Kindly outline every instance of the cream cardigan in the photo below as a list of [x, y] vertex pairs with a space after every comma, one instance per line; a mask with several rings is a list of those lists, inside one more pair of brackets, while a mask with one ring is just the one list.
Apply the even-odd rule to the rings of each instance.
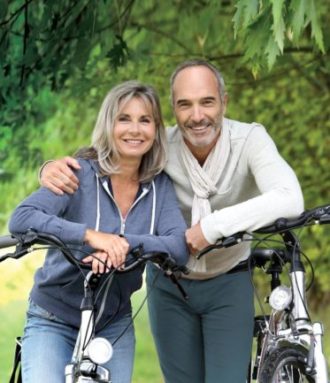
[[[230, 136], [230, 156], [222, 175], [217, 184], [217, 194], [210, 197], [212, 213], [201, 220], [201, 227], [204, 235], [208, 242], [213, 243], [220, 238], [244, 230], [253, 231], [272, 222], [280, 217], [291, 217], [299, 215], [304, 209], [302, 192], [295, 173], [280, 155], [273, 141], [262, 125], [255, 123], [250, 124], [224, 119], [224, 124], [228, 124]], [[169, 155], [166, 171], [173, 181], [176, 192], [183, 214], [188, 225], [191, 225], [191, 209], [193, 198], [193, 191], [186, 173], [183, 168], [180, 157], [180, 129], [176, 126], [168, 129]], [[194, 271], [195, 267], [191, 265], [192, 272], [186, 277], [192, 279], [208, 279], [227, 271], [249, 256], [250, 246], [248, 241], [233, 247], [215, 251], [206, 256], [205, 271], [201, 272]], [[194, 260], [195, 264], [200, 261]]]

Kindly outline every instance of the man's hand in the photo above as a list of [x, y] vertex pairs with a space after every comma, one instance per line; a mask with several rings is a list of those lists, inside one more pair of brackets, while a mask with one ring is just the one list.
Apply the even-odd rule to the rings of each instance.
[[71, 157], [64, 157], [64, 158], [54, 161], [48, 163], [42, 168], [40, 176], [40, 181], [41, 185], [49, 189], [55, 193], [61, 195], [65, 192], [72, 194], [78, 189], [79, 182], [72, 169], [80, 169], [80, 166], [77, 160]]
[[200, 251], [206, 247], [210, 245], [210, 244], [205, 238], [202, 232], [200, 225], [200, 223], [198, 223], [187, 230], [185, 234], [186, 242], [188, 246], [189, 250], [191, 254], [194, 254]]

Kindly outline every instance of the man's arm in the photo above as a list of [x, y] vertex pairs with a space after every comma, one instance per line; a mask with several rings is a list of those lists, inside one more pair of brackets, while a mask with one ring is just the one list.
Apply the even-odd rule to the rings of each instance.
[[80, 170], [80, 166], [77, 160], [68, 156], [61, 159], [53, 161], [49, 161], [44, 164], [41, 168], [39, 174], [39, 181], [41, 185], [47, 188], [56, 194], [61, 195], [65, 193], [73, 194], [77, 189], [79, 185], [79, 182], [72, 169]]
[[[202, 232], [206, 240], [211, 243], [215, 243], [217, 239], [241, 231], [254, 231], [261, 227], [269, 224], [281, 217], [289, 218], [297, 216], [302, 212], [304, 208], [303, 195], [297, 178], [293, 170], [279, 154], [274, 143], [263, 127], [259, 126], [252, 131], [246, 143], [246, 159], [248, 167], [256, 182], [260, 195], [250, 198], [245, 201], [237, 203], [222, 209], [213, 211], [210, 215], [201, 219], [200, 223]], [[240, 186], [244, 189], [244, 183]]]

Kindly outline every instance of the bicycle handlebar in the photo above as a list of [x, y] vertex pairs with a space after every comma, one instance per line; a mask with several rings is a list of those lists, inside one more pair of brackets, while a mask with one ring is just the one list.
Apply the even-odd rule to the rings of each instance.
[[309, 224], [315, 224], [317, 223], [322, 224], [326, 224], [330, 223], [330, 205], [323, 206], [317, 207], [316, 208], [304, 211], [301, 215], [295, 218], [287, 219], [289, 218], [280, 218], [275, 221], [274, 224], [263, 227], [254, 232], [264, 234], [273, 233], [277, 233], [288, 230], [299, 228]]
[[[54, 246], [60, 249], [63, 253], [65, 257], [70, 263], [77, 264], [84, 268], [88, 268], [88, 266], [75, 258], [69, 248], [57, 237], [53, 235], [34, 231], [31, 230], [24, 234], [17, 236], [12, 236], [8, 235], [0, 237], [0, 248], [7, 248], [16, 245], [16, 250], [13, 252], [0, 257], [0, 262], [1, 262], [8, 258], [18, 259], [31, 251], [31, 246], [35, 244], [41, 244]], [[179, 266], [173, 258], [168, 253], [162, 252], [154, 252], [144, 253], [143, 246], [141, 245], [131, 251], [133, 261], [121, 268], [115, 271], [119, 273], [126, 273], [136, 269], [141, 265], [145, 264], [147, 261], [151, 261], [159, 265], [164, 271], [168, 271], [188, 273], [188, 269], [184, 266]]]
[[[293, 218], [280, 218], [276, 220], [273, 224], [262, 227], [254, 231], [254, 233], [261, 234], [272, 234], [281, 233], [302, 227], [306, 225], [315, 224], [330, 224], [330, 205], [326, 205], [307, 210], [297, 217]], [[199, 259], [206, 254], [212, 250], [217, 249], [230, 247], [239, 243], [243, 241], [245, 236], [249, 235], [250, 237], [251, 233], [246, 231], [242, 231], [227, 237], [224, 237], [217, 241], [216, 243], [209, 246], [200, 251], [196, 257]]]
[[140, 254], [134, 256], [135, 260], [126, 266], [122, 269], [117, 269], [116, 272], [121, 273], [126, 273], [131, 271], [135, 269], [140, 265], [144, 264], [149, 261], [157, 264], [164, 270], [177, 271], [186, 274], [188, 273], [188, 269], [184, 266], [179, 266], [176, 262], [168, 253], [162, 252], [157, 252], [143, 253], [143, 248]]
[[20, 241], [16, 238], [10, 235], [8, 235], [0, 237], [0, 249], [3, 248], [5, 248], [17, 245], [19, 242]]

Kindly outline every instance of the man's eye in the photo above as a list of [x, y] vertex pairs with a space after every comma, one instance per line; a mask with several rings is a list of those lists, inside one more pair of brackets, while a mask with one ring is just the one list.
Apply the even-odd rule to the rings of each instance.
[[187, 103], [180, 103], [179, 105], [178, 103], [178, 108], [183, 109], [185, 109], [189, 107], [189, 104]]
[[213, 100], [204, 100], [202, 103], [202, 105], [206, 106], [210, 106], [213, 105]]

